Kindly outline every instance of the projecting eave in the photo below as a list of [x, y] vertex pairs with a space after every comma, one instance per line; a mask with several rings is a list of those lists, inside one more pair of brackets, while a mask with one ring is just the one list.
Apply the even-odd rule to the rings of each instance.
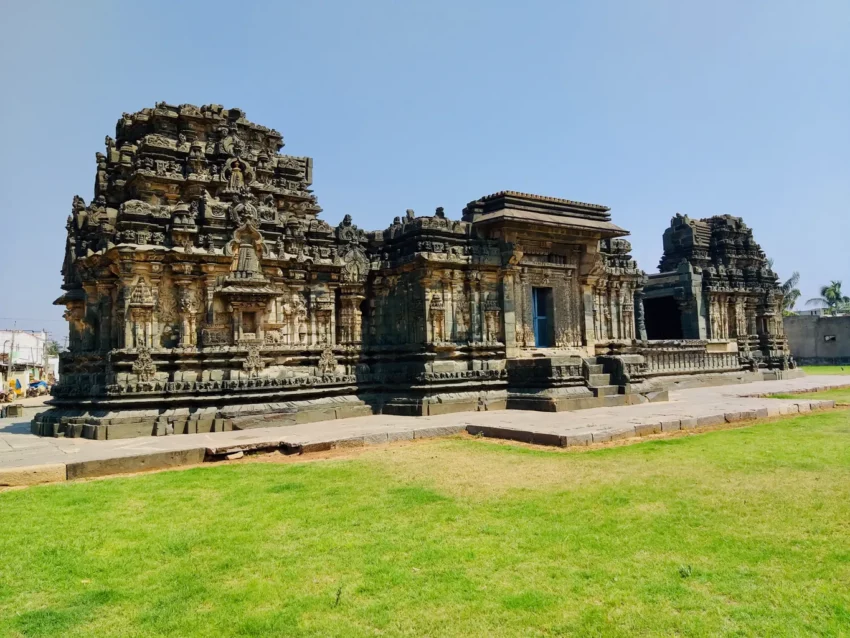
[[82, 289], [72, 288], [63, 294], [55, 300], [54, 299], [53, 305], [64, 306], [71, 302], [78, 301], [85, 301], [85, 293]]
[[487, 225], [499, 223], [524, 224], [573, 229], [588, 232], [598, 233], [603, 238], [623, 237], [631, 233], [611, 222], [564, 216], [562, 215], [509, 210], [501, 210], [476, 216], [472, 225]]

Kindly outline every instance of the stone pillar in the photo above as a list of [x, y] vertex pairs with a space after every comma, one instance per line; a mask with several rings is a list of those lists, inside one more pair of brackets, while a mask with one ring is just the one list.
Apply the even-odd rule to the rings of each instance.
[[450, 272], [442, 272], [440, 280], [444, 313], [443, 337], [446, 342], [454, 341], [456, 333], [454, 323], [454, 314], [452, 289]]
[[592, 350], [597, 340], [597, 336], [595, 327], [594, 308], [594, 282], [589, 281], [582, 284], [583, 327], [584, 325], [584, 345], [588, 348], [589, 354], [592, 354]]
[[456, 270], [452, 272], [452, 311], [454, 319], [452, 330], [452, 337], [453, 341], [458, 342], [468, 339], [468, 327], [462, 320], [466, 313], [460, 305], [466, 302], [463, 294], [464, 286], [464, 276], [461, 271]]
[[101, 351], [106, 352], [110, 350], [112, 346], [111, 321], [112, 315], [112, 284], [98, 283], [97, 288], [99, 307], [99, 334], [100, 338], [98, 347]]
[[521, 269], [515, 279], [515, 298], [518, 302], [518, 319], [516, 323], [517, 329], [517, 341], [520, 346], [525, 347], [529, 346], [526, 339], [528, 321], [527, 317], [529, 313], [528, 306], [528, 279], [526, 269]]
[[636, 331], [636, 338], [642, 341], [646, 341], [648, 337], [646, 329], [644, 303], [644, 291], [642, 287], [634, 289], [634, 300]]
[[202, 269], [205, 274], [204, 279], [205, 307], [204, 311], [206, 324], [210, 326], [214, 324], [214, 293], [216, 282], [216, 277], [213, 264], [203, 264]]
[[514, 294], [515, 278], [516, 272], [512, 269], [503, 271], [501, 279], [503, 330], [507, 358], [514, 358], [518, 356], [519, 350], [517, 345], [516, 322], [516, 316]]
[[469, 302], [470, 322], [470, 341], [475, 342], [481, 341], [481, 330], [479, 309], [480, 305], [480, 274], [476, 272], [471, 272], [466, 274], [470, 290], [468, 304]]

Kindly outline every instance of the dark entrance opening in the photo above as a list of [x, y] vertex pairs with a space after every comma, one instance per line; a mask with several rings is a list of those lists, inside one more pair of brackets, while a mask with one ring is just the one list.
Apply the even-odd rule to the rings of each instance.
[[671, 295], [666, 297], [650, 298], [644, 300], [645, 321], [648, 339], [653, 340], [676, 339], [682, 339], [683, 335], [681, 315], [677, 302]]
[[257, 320], [255, 312], [242, 312], [242, 330], [243, 334], [247, 333], [252, 334], [256, 333], [257, 327]]
[[533, 287], [532, 292], [533, 328], [535, 340], [535, 346], [539, 348], [551, 347], [553, 342], [553, 315], [552, 292], [552, 288], [541, 288]]

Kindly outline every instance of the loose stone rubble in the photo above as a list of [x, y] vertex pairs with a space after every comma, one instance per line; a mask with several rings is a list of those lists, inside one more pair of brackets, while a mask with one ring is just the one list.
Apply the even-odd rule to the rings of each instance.
[[74, 197], [63, 266], [64, 294], [55, 302], [66, 307], [71, 347], [60, 359], [60, 379], [49, 410], [33, 419], [33, 433], [105, 439], [216, 431], [373, 414], [431, 415], [457, 411], [513, 408], [552, 411], [663, 400], [670, 385], [786, 377], [795, 367], [782, 332], [777, 279], [743, 221], [727, 216], [698, 221], [678, 216], [665, 234], [661, 274], [646, 276], [632, 259], [626, 231], [612, 223], [608, 207], [505, 190], [468, 203], [459, 221], [450, 219], [442, 208], [425, 217], [408, 210], [382, 231], [361, 231], [348, 214], [335, 229], [318, 217], [321, 210], [312, 191], [312, 159], [279, 154], [284, 139], [277, 131], [249, 122], [240, 109], [160, 104], [131, 115], [124, 114], [98, 159], [93, 202]]

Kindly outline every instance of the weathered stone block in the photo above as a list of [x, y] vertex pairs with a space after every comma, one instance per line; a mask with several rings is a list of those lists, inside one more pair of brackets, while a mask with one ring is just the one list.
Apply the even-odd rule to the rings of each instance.
[[371, 416], [373, 413], [372, 409], [367, 405], [358, 405], [348, 405], [340, 406], [335, 408], [335, 417], [339, 419], [367, 416]]
[[666, 390], [657, 391], [649, 392], [645, 394], [646, 397], [650, 403], [658, 402], [669, 401], [669, 392]]
[[106, 437], [108, 440], [132, 438], [142, 436], [151, 436], [154, 432], [154, 424], [152, 420], [148, 422], [141, 422], [122, 424], [111, 424], [106, 426], [107, 430]]
[[316, 408], [298, 411], [295, 416], [295, 421], [297, 424], [310, 423], [330, 420], [334, 420], [336, 417], [336, 410], [332, 408]]
[[[419, 439], [441, 437], [451, 436], [459, 434], [465, 430], [469, 431], [468, 427], [463, 425], [451, 425], [449, 426], [435, 426], [418, 428], [413, 431], [414, 438]], [[475, 434], [477, 432], [470, 432], [471, 434]]]
[[[168, 468], [202, 463], [205, 455], [205, 448], [194, 448], [191, 449], [149, 453], [138, 455], [97, 460], [75, 462], [67, 464], [67, 476], [68, 480], [87, 478]], [[107, 426], [110, 428], [123, 426]]]
[[468, 411], [476, 411], [478, 406], [478, 400], [470, 400], [468, 401], [455, 401], [436, 403], [431, 403], [427, 404], [428, 411], [428, 415], [434, 416], [454, 413]]
[[677, 431], [681, 429], [681, 420], [667, 420], [661, 422], [660, 426], [662, 432]]
[[563, 446], [564, 444], [563, 437], [556, 434], [533, 432], [532, 435], [532, 443], [536, 445], [557, 446]]
[[365, 447], [366, 442], [364, 437], [353, 437], [345, 439], [336, 441], [333, 444], [333, 448], [341, 448], [339, 449]]
[[333, 442], [329, 441], [320, 441], [322, 442], [307, 443], [300, 445], [300, 453], [304, 454], [328, 451], [330, 451], [334, 446]]
[[646, 436], [651, 434], [655, 434], [661, 432], [661, 422], [657, 423], [637, 425], [634, 427], [634, 431], [637, 436]]
[[6, 406], [6, 417], [11, 418], [22, 417], [24, 413], [23, 404], [14, 404]]
[[584, 433], [569, 434], [562, 438], [564, 446], [568, 447], [577, 446], [588, 446], [593, 440], [592, 433], [588, 432]]
[[200, 418], [195, 421], [196, 432], [201, 433], [207, 433], [217, 431], [214, 427], [216, 419], [211, 418]]
[[719, 425], [726, 423], [725, 414], [716, 414], [714, 415], [709, 415], [698, 417], [697, 421], [698, 427], [707, 427]]
[[626, 428], [615, 430], [610, 433], [612, 441], [619, 440], [628, 439], [633, 438], [638, 435], [634, 427]]
[[698, 419], [693, 417], [681, 418], [680, 423], [681, 429], [692, 429], [698, 427]]

